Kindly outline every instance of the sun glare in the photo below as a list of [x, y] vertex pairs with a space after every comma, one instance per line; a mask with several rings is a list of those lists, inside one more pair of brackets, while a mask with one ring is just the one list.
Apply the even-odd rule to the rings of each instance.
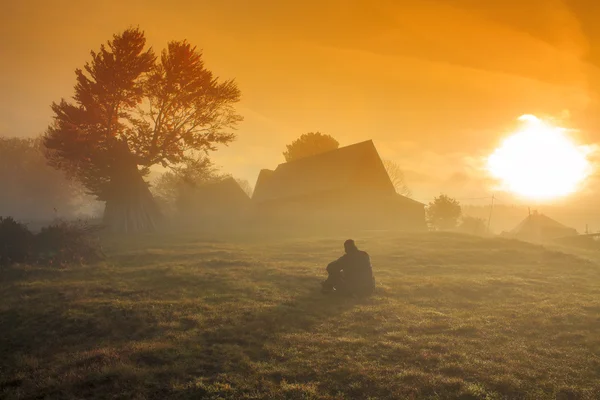
[[490, 174], [501, 182], [503, 190], [507, 190], [522, 197], [535, 200], [548, 200], [568, 195], [577, 191], [581, 184], [589, 174], [591, 166], [588, 160], [589, 149], [585, 146], [580, 146], [576, 144], [568, 137], [565, 129], [554, 126], [531, 115], [524, 115], [518, 119], [523, 123], [522, 128], [504, 140], [498, 148], [487, 158], [487, 167]]

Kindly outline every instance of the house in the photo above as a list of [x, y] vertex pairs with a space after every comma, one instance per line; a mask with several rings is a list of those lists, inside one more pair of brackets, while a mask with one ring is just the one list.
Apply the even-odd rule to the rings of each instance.
[[261, 220], [277, 221], [286, 224], [320, 224], [324, 226], [350, 225], [371, 229], [393, 228], [415, 230], [426, 230], [424, 204], [397, 194], [373, 143], [369, 140], [313, 156], [281, 164], [274, 170], [262, 170], [259, 175], [252, 200], [254, 209]]
[[183, 217], [187, 219], [191, 223], [199, 223], [211, 226], [232, 223], [244, 223], [251, 204], [250, 198], [234, 178], [228, 177], [228, 178], [215, 182], [203, 184], [192, 189], [182, 198], [179, 208]]
[[565, 226], [545, 215], [534, 211], [529, 215], [516, 227], [508, 233], [508, 236], [516, 238], [521, 240], [535, 242], [545, 242], [560, 238], [577, 235], [578, 234], [575, 229]]

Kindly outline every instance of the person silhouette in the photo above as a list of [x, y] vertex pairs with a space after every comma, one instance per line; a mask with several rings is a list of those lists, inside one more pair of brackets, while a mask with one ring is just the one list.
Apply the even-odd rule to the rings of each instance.
[[368, 295], [373, 293], [375, 286], [375, 282], [369, 255], [364, 251], [359, 250], [353, 239], [348, 239], [344, 243], [345, 254], [338, 259], [328, 264], [326, 270], [328, 274], [327, 278], [322, 284], [322, 292], [326, 294], [333, 293], [338, 293], [346, 295]]

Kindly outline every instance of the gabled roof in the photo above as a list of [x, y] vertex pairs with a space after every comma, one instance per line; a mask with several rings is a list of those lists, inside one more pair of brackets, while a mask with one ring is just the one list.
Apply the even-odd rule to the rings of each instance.
[[250, 199], [246, 193], [234, 178], [229, 177], [222, 180], [215, 182], [201, 185], [195, 188], [193, 195], [194, 200], [199, 202], [220, 205], [229, 204], [234, 202], [239, 203], [248, 202]]
[[265, 192], [270, 190], [269, 188], [270, 184], [268, 182], [274, 172], [274, 170], [262, 169], [259, 174], [255, 187], [252, 198], [252, 200], [256, 200], [262, 196], [259, 194], [257, 198], [257, 193], [264, 193]]
[[372, 193], [391, 195], [395, 194], [395, 190], [376, 149], [372, 141], [369, 140], [327, 152], [286, 163], [280, 164], [274, 171], [262, 170], [257, 181], [253, 197], [253, 201], [262, 202], [272, 200], [290, 198], [353, 187], [365, 189]]
[[551, 233], [554, 235], [562, 235], [566, 236], [571, 235], [576, 235], [577, 231], [573, 228], [568, 227], [543, 214], [536, 212], [534, 212], [528, 216], [516, 227], [510, 231], [510, 234], [517, 236], [525, 234], [530, 234], [534, 231], [540, 231], [542, 234], [547, 233]]

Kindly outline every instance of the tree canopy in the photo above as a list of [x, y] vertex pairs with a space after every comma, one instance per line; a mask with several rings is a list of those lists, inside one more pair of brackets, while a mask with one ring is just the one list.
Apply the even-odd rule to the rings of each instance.
[[160, 164], [166, 167], [181, 163], [189, 150], [213, 151], [216, 144], [234, 141], [232, 130], [241, 119], [232, 106], [240, 100], [240, 92], [233, 80], [219, 81], [204, 65], [201, 52], [185, 41], [171, 41], [157, 58], [152, 48], [146, 48], [146, 40], [142, 31], [134, 27], [116, 35], [97, 52], [91, 51], [91, 60], [81, 69], [76, 70], [75, 96], [72, 103], [65, 100], [53, 104], [54, 121], [47, 130], [44, 141], [51, 165], [64, 170], [82, 182], [88, 191], [103, 201], [112, 177], [119, 172], [120, 157], [125, 153], [131, 155], [131, 162], [140, 167], [140, 173], [145, 174], [150, 166]]
[[242, 120], [233, 107], [240, 98], [240, 92], [233, 80], [220, 81], [204, 64], [201, 51], [185, 41], [171, 41], [157, 58], [152, 48], [147, 48], [144, 33], [135, 27], [113, 36], [98, 52], [92, 51], [90, 61], [81, 69], [76, 70], [75, 94], [72, 101], [63, 100], [52, 105], [54, 120], [47, 130], [44, 140], [50, 165], [65, 171], [84, 185], [87, 191], [106, 203], [104, 218], [106, 224], [120, 231], [153, 230], [160, 213], [143, 178], [154, 164], [171, 167], [184, 163], [193, 151], [207, 152], [215, 150], [217, 144], [226, 144], [235, 139], [233, 128]]
[[288, 162], [307, 157], [323, 153], [329, 151], [337, 149], [339, 145], [338, 141], [329, 135], [318, 132], [311, 132], [304, 134], [290, 144], [286, 146], [287, 150], [283, 152], [286, 162]]
[[460, 204], [456, 199], [451, 198], [444, 194], [442, 194], [435, 198], [433, 202], [430, 202], [427, 208], [427, 218], [429, 223], [434, 229], [443, 230], [454, 229], [457, 225], [462, 212]]

